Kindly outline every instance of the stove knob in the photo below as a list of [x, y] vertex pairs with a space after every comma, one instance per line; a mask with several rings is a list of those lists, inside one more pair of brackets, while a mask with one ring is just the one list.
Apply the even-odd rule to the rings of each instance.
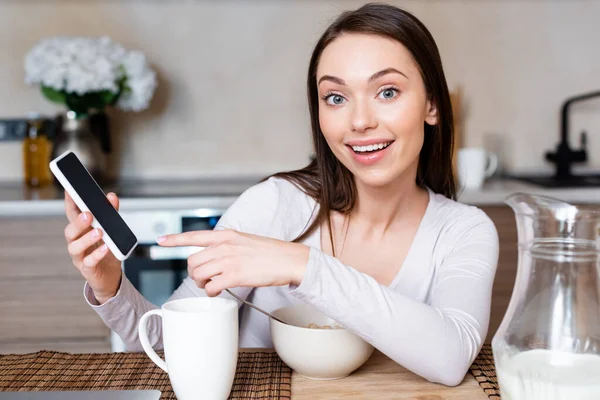
[[156, 222], [153, 228], [155, 233], [159, 235], [165, 233], [166, 229], [166, 224], [162, 222]]

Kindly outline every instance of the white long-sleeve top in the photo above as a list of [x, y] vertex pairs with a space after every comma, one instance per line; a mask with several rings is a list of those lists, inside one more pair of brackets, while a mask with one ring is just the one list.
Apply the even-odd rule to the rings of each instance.
[[[480, 349], [488, 328], [492, 288], [497, 264], [499, 243], [495, 226], [485, 213], [476, 207], [459, 203], [429, 190], [428, 206], [401, 268], [389, 286], [382, 285], [370, 276], [357, 270], [320, 250], [320, 228], [302, 242], [311, 248], [304, 278], [299, 286], [287, 286], [232, 289], [235, 293], [268, 311], [300, 302], [306, 302], [354, 332], [399, 364], [430, 381], [450, 385], [460, 384]], [[215, 229], [227, 228], [287, 241], [293, 240], [306, 228], [317, 203], [291, 183], [279, 178], [271, 178], [246, 190], [223, 215]], [[145, 299], [123, 274], [121, 286], [114, 297], [99, 305], [87, 283], [84, 289], [85, 298], [107, 325], [121, 337], [129, 350], [141, 351], [136, 326], [144, 313], [158, 307]], [[240, 347], [272, 347], [268, 318], [240, 302]], [[188, 276], [169, 299], [206, 295]], [[149, 322], [149, 340], [157, 350], [162, 348], [161, 320], [152, 318]], [[225, 291], [221, 296], [230, 297]]]

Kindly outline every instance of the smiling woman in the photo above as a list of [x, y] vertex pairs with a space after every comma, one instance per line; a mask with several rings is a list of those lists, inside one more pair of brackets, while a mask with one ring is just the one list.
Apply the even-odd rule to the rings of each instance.
[[[214, 231], [193, 232], [156, 238], [161, 246], [199, 246], [205, 248], [188, 258], [188, 275], [171, 299], [196, 296], [227, 296], [226, 288], [268, 312], [303, 301], [336, 321], [405, 367], [431, 381], [451, 385], [459, 385], [479, 351], [488, 329], [491, 294], [498, 256], [498, 236], [492, 221], [479, 209], [456, 202], [452, 165], [453, 126], [450, 99], [437, 46], [425, 26], [408, 12], [385, 4], [368, 4], [358, 9], [341, 14], [321, 36], [310, 59], [307, 83], [310, 115], [316, 159], [303, 169], [276, 174], [244, 192], [222, 217]], [[81, 215], [70, 198], [65, 199], [69, 224], [65, 231], [73, 261], [87, 280], [85, 295], [88, 302], [133, 351], [141, 349], [136, 327], [141, 315], [157, 307], [145, 300], [121, 272], [119, 263], [99, 245], [102, 232], [90, 230], [91, 216]], [[273, 347], [267, 317], [243, 305], [240, 311], [240, 346], [245, 347]], [[150, 342], [157, 348], [162, 347], [162, 330], [158, 320], [150, 323]], [[111, 203], [118, 208], [118, 199], [110, 193]]]

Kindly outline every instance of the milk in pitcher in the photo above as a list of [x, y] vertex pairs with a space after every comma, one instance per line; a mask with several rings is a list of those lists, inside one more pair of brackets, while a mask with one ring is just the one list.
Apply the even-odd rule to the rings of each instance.
[[581, 354], [539, 349], [524, 351], [512, 357], [503, 357], [497, 364], [497, 374], [502, 400], [600, 400], [600, 356], [593, 354]]

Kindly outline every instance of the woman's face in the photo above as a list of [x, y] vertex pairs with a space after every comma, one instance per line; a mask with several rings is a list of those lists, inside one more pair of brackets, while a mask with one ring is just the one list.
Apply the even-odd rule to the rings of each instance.
[[362, 34], [342, 34], [324, 49], [317, 68], [317, 81], [319, 97], [319, 119], [322, 132], [333, 153], [353, 174], [356, 180], [368, 186], [381, 186], [404, 179], [415, 179], [417, 171], [419, 154], [424, 141], [424, 122], [434, 126], [437, 122], [437, 111], [428, 98], [420, 73], [408, 50], [399, 42], [381, 36]]

